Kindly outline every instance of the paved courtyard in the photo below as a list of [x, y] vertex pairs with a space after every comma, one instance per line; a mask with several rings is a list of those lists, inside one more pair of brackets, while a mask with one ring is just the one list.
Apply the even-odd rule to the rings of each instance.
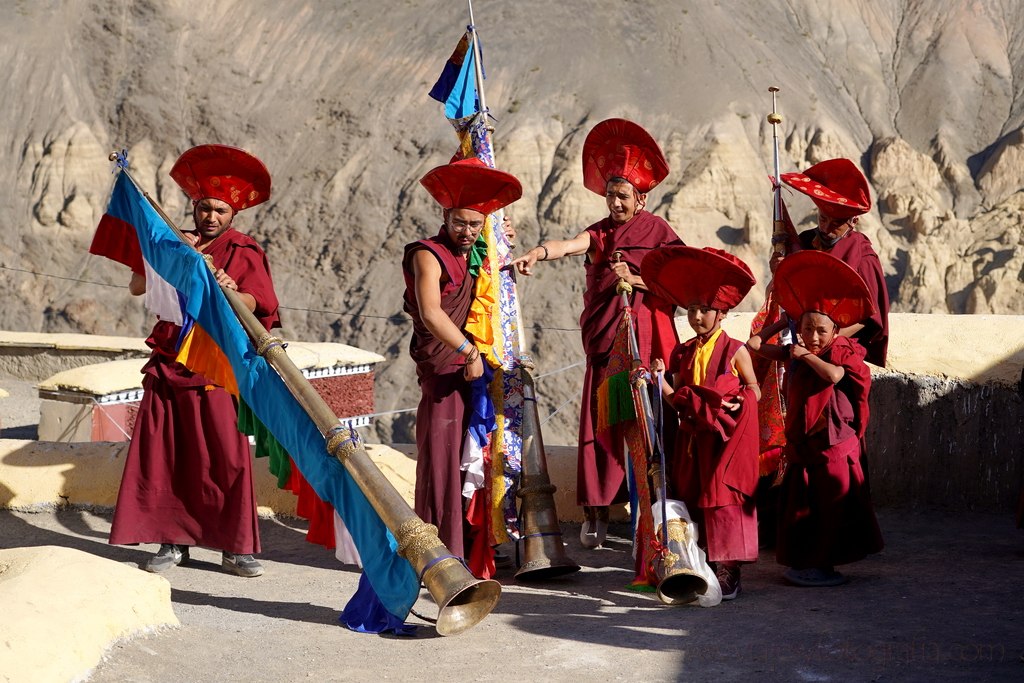
[[[737, 600], [711, 608], [663, 606], [652, 595], [628, 591], [631, 561], [624, 528], [614, 526], [606, 549], [584, 551], [577, 542], [578, 526], [564, 526], [568, 554], [584, 567], [576, 575], [537, 585], [516, 584], [509, 571], [499, 576], [505, 590], [495, 612], [476, 627], [459, 636], [439, 637], [429, 624], [412, 615], [409, 622], [422, 624], [414, 638], [351, 633], [337, 624], [339, 612], [355, 588], [358, 574], [337, 564], [330, 552], [305, 542], [299, 521], [288, 519], [261, 519], [266, 575], [246, 580], [222, 572], [216, 551], [194, 549], [191, 564], [168, 571], [174, 609], [183, 625], [116, 644], [90, 678], [94, 682], [375, 680], [572, 681], [1003, 681], [1024, 679], [1024, 531], [1014, 530], [1010, 515], [925, 513], [882, 509], [879, 515], [888, 546], [882, 554], [846, 568], [851, 583], [834, 589], [799, 589], [784, 585], [770, 552], [743, 572], [743, 592]], [[135, 566], [156, 548], [107, 546], [110, 512], [66, 510], [53, 513], [0, 512], [0, 547], [62, 545]], [[425, 592], [415, 611], [429, 616], [437, 613]]]

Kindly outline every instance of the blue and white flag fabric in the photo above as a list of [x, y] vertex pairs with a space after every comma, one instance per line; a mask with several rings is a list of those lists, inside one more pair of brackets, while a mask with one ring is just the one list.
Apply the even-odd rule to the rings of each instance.
[[420, 582], [409, 562], [397, 554], [397, 542], [357, 484], [336, 458], [327, 453], [323, 436], [307, 413], [301, 408], [275, 370], [256, 351], [200, 253], [180, 240], [125, 173], [121, 173], [116, 182], [107, 212], [112, 218], [135, 229], [142, 257], [155, 273], [172, 285], [181, 297], [184, 310], [213, 340], [227, 358], [235, 375], [240, 397], [290, 455], [303, 476], [322, 499], [331, 503], [342, 518], [356, 545], [363, 564], [365, 579], [348, 605], [359, 602], [362, 606], [379, 604], [387, 613], [379, 623], [386, 630], [399, 631], [418, 596]]

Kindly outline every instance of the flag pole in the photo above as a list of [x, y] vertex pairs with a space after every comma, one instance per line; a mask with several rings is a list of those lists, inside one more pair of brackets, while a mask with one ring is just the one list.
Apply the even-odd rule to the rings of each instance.
[[[487, 106], [484, 88], [484, 80], [481, 55], [472, 4], [472, 0], [467, 0], [468, 4], [470, 23], [468, 28], [472, 36], [472, 44], [477, 93], [483, 125], [488, 134], [495, 131], [489, 122], [489, 110]], [[523, 327], [515, 276], [513, 271], [510, 275], [516, 293], [515, 304], [515, 316], [517, 335], [516, 346], [512, 355], [517, 364], [521, 365], [525, 362], [532, 366], [532, 362], [528, 357], [523, 357], [523, 351], [526, 347], [525, 333]], [[495, 240], [506, 239], [504, 235], [497, 237], [499, 230], [495, 229]], [[493, 159], [493, 143], [492, 146], [492, 161]], [[493, 163], [497, 166], [496, 159]]]
[[[440, 539], [435, 526], [423, 522], [368, 455], [358, 434], [349, 424], [345, 426], [286, 353], [284, 341], [271, 334], [242, 301], [238, 293], [221, 285], [221, 289], [256, 350], [279, 375], [288, 390], [325, 438], [327, 452], [340, 461], [364, 494], [371, 506], [395, 537], [399, 554], [409, 562], [438, 605], [439, 611], [436, 627], [439, 635], [455, 635], [475, 626], [493, 610], [500, 596], [501, 586], [494, 580], [479, 580], [472, 576], [461, 559], [453, 555]], [[151, 196], [141, 188], [114, 152], [111, 157], [180, 240], [198, 250]], [[213, 270], [212, 257], [202, 254], [209, 268]]]
[[476, 29], [472, 4], [472, 0], [468, 0], [468, 4], [470, 20], [469, 29], [472, 35], [472, 44], [474, 55], [475, 76], [476, 80], [477, 92], [481, 113], [484, 117], [485, 125], [487, 121], [488, 111], [484, 90], [482, 64], [478, 41], [478, 35]]

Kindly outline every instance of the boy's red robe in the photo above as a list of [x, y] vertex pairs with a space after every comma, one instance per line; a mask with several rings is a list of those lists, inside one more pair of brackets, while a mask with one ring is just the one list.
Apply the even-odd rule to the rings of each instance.
[[[756, 414], [756, 397], [751, 389], [741, 387], [740, 379], [730, 371], [732, 358], [743, 343], [732, 339], [723, 331], [715, 344], [704, 384], [697, 386], [684, 384], [675, 390], [671, 402], [679, 415], [680, 425], [671, 483], [678, 497], [690, 507], [696, 505], [703, 508], [742, 503], [746, 497], [752, 496], [758, 483], [757, 455], [758, 445]], [[696, 338], [679, 345], [673, 355], [668, 368], [670, 374], [681, 373], [684, 379], [691, 370], [698, 343]], [[713, 469], [703, 472], [700, 482], [686, 479], [688, 469], [685, 465], [690, 453], [715, 454], [708, 459], [715, 464]], [[733, 401], [738, 395], [743, 397], [742, 407], [736, 411], [723, 410], [722, 401]]]
[[[758, 483], [758, 442], [756, 397], [752, 389], [741, 386], [741, 380], [732, 373], [732, 359], [743, 343], [732, 339], [723, 330], [717, 340], [708, 365], [705, 381], [700, 385], [684, 384], [691, 372], [697, 348], [697, 338], [678, 345], [671, 358], [667, 369], [674, 376], [680, 372], [682, 379], [672, 398], [672, 404], [680, 416], [674, 456], [670, 468], [670, 496], [682, 500], [692, 514], [705, 519], [709, 554], [712, 560], [730, 560], [753, 561], [757, 556], [756, 514], [751, 500]], [[722, 510], [726, 511], [729, 518], [716, 538], [709, 527], [719, 527], [710, 517]], [[723, 401], [733, 401], [742, 396], [742, 405], [737, 411], [723, 409]]]
[[870, 373], [864, 362], [865, 348], [845, 337], [837, 337], [820, 358], [845, 370], [844, 376], [837, 384], [822, 378], [805, 362], [797, 360], [789, 364], [786, 469], [782, 484], [777, 555], [779, 563], [799, 569], [824, 568], [856, 561], [882, 549], [883, 542], [870, 499], [863, 442], [869, 418], [868, 399], [870, 388]]

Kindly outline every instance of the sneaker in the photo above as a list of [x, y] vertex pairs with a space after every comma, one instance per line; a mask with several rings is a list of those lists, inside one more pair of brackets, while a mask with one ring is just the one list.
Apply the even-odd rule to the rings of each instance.
[[716, 576], [721, 587], [722, 595], [722, 600], [732, 600], [736, 598], [740, 592], [741, 588], [740, 574], [740, 567], [738, 564], [722, 562], [717, 565], [716, 572]]
[[172, 544], [161, 544], [160, 548], [154, 556], [149, 560], [144, 568], [147, 571], [153, 573], [160, 573], [189, 559], [189, 550], [187, 546], [183, 546]]
[[241, 577], [249, 578], [253, 577], [257, 577], [263, 574], [264, 570], [261, 564], [250, 554], [235, 554], [227, 552], [222, 552], [222, 568], [223, 568]]
[[783, 574], [783, 578], [790, 584], [801, 587], [830, 587], [842, 585], [847, 582], [847, 578], [843, 575], [831, 568], [822, 568], [796, 569], [790, 568]]

